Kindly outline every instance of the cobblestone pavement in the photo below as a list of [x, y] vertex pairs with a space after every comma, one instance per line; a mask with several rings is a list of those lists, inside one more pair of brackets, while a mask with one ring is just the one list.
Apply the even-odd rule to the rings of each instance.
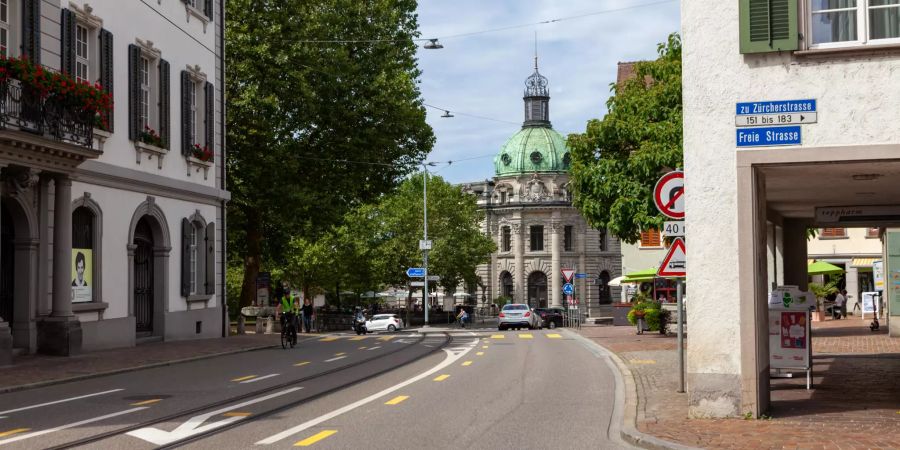
[[280, 336], [276, 334], [247, 334], [224, 339], [218, 338], [183, 341], [147, 343], [136, 347], [91, 352], [71, 357], [57, 357], [38, 355], [26, 355], [15, 357], [11, 367], [5, 367], [0, 370], [0, 392], [12, 390], [28, 385], [80, 378], [97, 374], [121, 371], [197, 358], [244, 351], [280, 345]]
[[725, 419], [687, 419], [687, 396], [676, 392], [678, 385], [675, 337], [655, 334], [635, 335], [633, 327], [584, 327], [580, 333], [619, 355], [633, 373], [638, 393], [638, 430], [668, 441], [701, 448], [830, 449], [900, 449], [900, 339], [889, 339], [885, 333], [872, 333], [860, 318], [813, 323], [814, 368], [813, 389], [805, 390], [805, 377], [772, 379], [772, 418], [761, 420]]

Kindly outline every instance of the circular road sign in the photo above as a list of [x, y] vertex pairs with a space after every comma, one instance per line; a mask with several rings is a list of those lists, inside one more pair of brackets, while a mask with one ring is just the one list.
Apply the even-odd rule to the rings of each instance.
[[574, 288], [572, 284], [568, 283], [565, 283], [563, 287], [563, 293], [567, 295], [572, 295], [574, 292]]
[[662, 176], [656, 184], [653, 193], [653, 200], [658, 210], [667, 217], [674, 219], [682, 219], [685, 217], [684, 202], [684, 173], [681, 171], [673, 171]]

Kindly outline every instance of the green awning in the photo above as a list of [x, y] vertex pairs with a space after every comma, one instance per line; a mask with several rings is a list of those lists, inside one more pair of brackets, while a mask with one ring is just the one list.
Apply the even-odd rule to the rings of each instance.
[[633, 283], [653, 281], [656, 277], [657, 269], [655, 268], [650, 268], [644, 270], [633, 272], [625, 275], [625, 278], [621, 281], [624, 283]]
[[829, 275], [840, 274], [844, 273], [844, 269], [824, 261], [819, 261], [808, 264], [808, 275]]

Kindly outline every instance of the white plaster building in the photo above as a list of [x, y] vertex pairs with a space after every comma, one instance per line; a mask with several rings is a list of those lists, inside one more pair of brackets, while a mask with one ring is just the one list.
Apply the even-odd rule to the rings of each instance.
[[68, 355], [87, 350], [134, 345], [143, 340], [168, 340], [223, 335], [224, 205], [229, 196], [224, 189], [223, 152], [223, 14], [221, 0], [164, 0], [157, 2], [106, 0], [1, 0], [0, 50], [6, 57], [24, 57], [51, 73], [62, 72], [111, 94], [115, 106], [109, 117], [82, 112], [81, 107], [57, 100], [62, 92], [38, 98], [26, 83], [13, 77], [0, 82], [0, 103], [5, 113], [0, 119], [0, 166], [2, 170], [2, 245], [0, 249], [0, 366], [15, 352], [40, 352]]
[[476, 294], [480, 301], [490, 303], [500, 296], [510, 296], [517, 303], [528, 303], [533, 307], [564, 306], [562, 268], [572, 268], [588, 277], [574, 280], [575, 294], [581, 307], [590, 309], [619, 297], [619, 288], [608, 286], [610, 280], [621, 275], [621, 254], [619, 238], [588, 227], [584, 219], [572, 205], [568, 184], [569, 153], [563, 136], [552, 128], [549, 118], [549, 92], [547, 79], [539, 73], [535, 62], [535, 72], [526, 80], [525, 101], [525, 120], [522, 128], [506, 142], [494, 160], [496, 176], [491, 180], [466, 184], [463, 189], [478, 196], [478, 205], [485, 211], [484, 232], [495, 240], [498, 251], [491, 255], [491, 262], [477, 269], [483, 284], [482, 292]]
[[[873, 271], [873, 262], [882, 259], [882, 242], [880, 238], [880, 229], [876, 227], [870, 228], [820, 228], [816, 237], [809, 240], [807, 246], [809, 260], [824, 261], [845, 269], [845, 288], [848, 292], [847, 299], [847, 312], [851, 314], [862, 307], [857, 305], [861, 298], [861, 292], [875, 292], [875, 283]], [[819, 283], [824, 281], [820, 275]]]
[[[900, 5], [861, 0], [827, 13], [819, 8], [826, 3], [807, 0], [739, 1], [697, 0], [682, 3], [684, 135], [688, 278], [691, 286], [687, 321], [690, 325], [686, 378], [692, 417], [718, 417], [765, 413], [770, 403], [767, 295], [772, 285], [795, 285], [807, 289], [807, 228], [896, 226], [900, 220], [897, 209], [900, 192], [900, 108], [900, 48], [900, 27], [895, 26]], [[786, 135], [762, 132], [761, 138], [796, 138], [796, 145], [740, 147], [740, 138], [735, 126], [738, 102], [794, 100], [816, 100], [817, 122], [801, 125]], [[889, 293], [891, 315], [900, 313], [896, 295]], [[900, 320], [892, 316], [890, 330], [893, 337], [900, 331]]]

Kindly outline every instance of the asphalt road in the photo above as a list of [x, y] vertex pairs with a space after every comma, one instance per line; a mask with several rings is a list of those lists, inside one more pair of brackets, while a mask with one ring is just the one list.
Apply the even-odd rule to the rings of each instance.
[[503, 332], [480, 330], [452, 332], [452, 342], [445, 333], [354, 336], [306, 341], [293, 350], [269, 350], [239, 354], [2, 395], [0, 405], [0, 448], [49, 448], [108, 433], [130, 430], [95, 442], [84, 442], [79, 448], [137, 449], [167, 447], [206, 449], [310, 446], [324, 449], [379, 448], [621, 448], [626, 444], [608, 437], [614, 398], [614, 376], [607, 364], [563, 331]]

